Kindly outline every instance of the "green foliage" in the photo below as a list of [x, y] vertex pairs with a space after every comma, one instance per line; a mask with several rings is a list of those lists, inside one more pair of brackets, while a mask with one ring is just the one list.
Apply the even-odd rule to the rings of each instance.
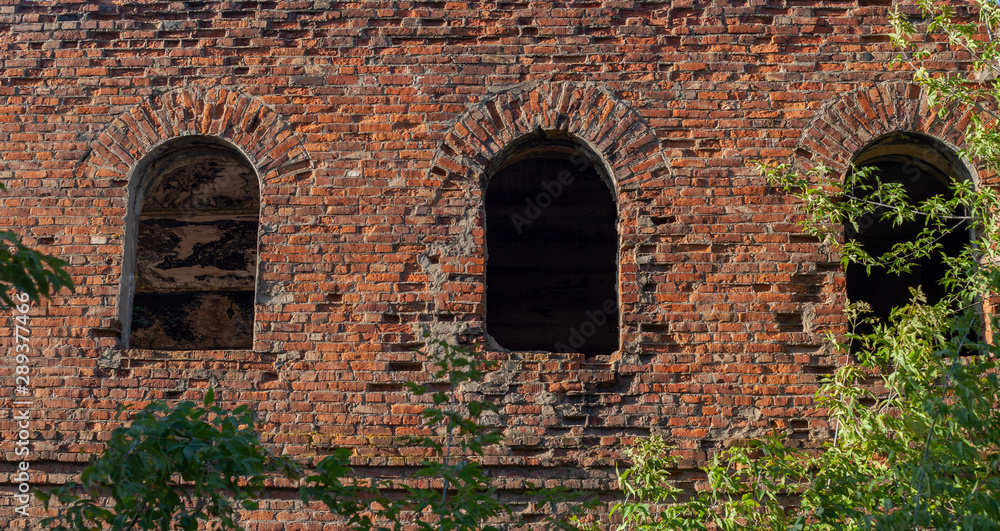
[[[240, 530], [235, 517], [237, 508], [255, 509], [269, 473], [275, 472], [291, 478], [297, 478], [301, 470], [292, 461], [274, 455], [262, 446], [254, 431], [255, 422], [247, 407], [243, 405], [229, 414], [213, 404], [214, 393], [209, 389], [202, 405], [183, 401], [171, 410], [156, 401], [138, 412], [129, 427], [114, 430], [103, 454], [84, 469], [79, 480], [56, 488], [49, 493], [37, 493], [47, 509], [53, 498], [63, 505], [59, 516], [45, 519], [42, 524], [55, 531], [112, 529], [119, 530], [194, 530], [211, 522], [216, 530]], [[100, 499], [105, 493], [113, 500], [109, 508]]]
[[[323, 473], [307, 478], [312, 485], [303, 488], [303, 499], [320, 499], [333, 511], [350, 519], [351, 529], [358, 531], [400, 531], [404, 529], [455, 531], [495, 531], [500, 529], [490, 522], [503, 521], [515, 526], [523, 524], [513, 515], [509, 506], [500, 500], [490, 477], [479, 461], [489, 447], [499, 444], [503, 438], [500, 431], [482, 424], [483, 415], [497, 412], [495, 404], [462, 396], [463, 386], [483, 381], [486, 371], [493, 369], [493, 364], [480, 359], [470, 350], [439, 340], [431, 340], [426, 357], [431, 368], [432, 383], [407, 382], [406, 386], [415, 397], [429, 397], [430, 404], [422, 412], [424, 424], [430, 431], [429, 435], [410, 438], [410, 444], [430, 449], [432, 455], [421, 462], [412, 478], [433, 478], [442, 485], [438, 488], [416, 488], [406, 481], [383, 481], [378, 485], [363, 489], [343, 484], [341, 480], [347, 476], [346, 461], [337, 456], [333, 474], [325, 472], [331, 457], [319, 463]], [[555, 530], [578, 531], [576, 516], [593, 503], [577, 503], [581, 495], [561, 489], [536, 489], [528, 483], [528, 493], [539, 505], [571, 503], [572, 509], [561, 515], [546, 517], [547, 528]], [[323, 497], [331, 492], [347, 492], [338, 498], [340, 506]], [[396, 497], [384, 493], [404, 491], [406, 496]]]
[[[944, 281], [948, 295], [932, 305], [915, 289], [909, 304], [894, 309], [886, 321], [864, 316], [865, 304], [850, 304], [846, 312], [851, 323], [868, 322], [871, 332], [859, 333], [856, 325], [843, 338], [830, 337], [849, 361], [823, 382], [816, 398], [834, 428], [834, 437], [816, 452], [793, 448], [778, 435], [717, 454], [705, 469], [707, 484], [681, 503], [668, 475], [674, 464], [662, 439], [643, 441], [628, 454], [634, 465], [619, 476], [626, 498], [613, 509], [625, 520], [620, 529], [824, 530], [895, 529], [977, 530], [1000, 529], [1000, 350], [985, 338], [982, 304], [1000, 288], [998, 241], [1000, 201], [994, 191], [968, 182], [952, 182], [953, 196], [912, 201], [899, 184], [882, 182], [862, 170], [851, 172], [843, 182], [821, 166], [799, 175], [786, 166], [761, 168], [769, 183], [799, 198], [805, 215], [801, 228], [841, 253], [844, 262], [906, 273], [919, 258], [930, 257], [944, 261], [949, 269]], [[1000, 138], [992, 125], [998, 117], [1000, 56], [993, 38], [1000, 23], [997, 4], [979, 2], [980, 24], [957, 23], [951, 8], [924, 1], [926, 35], [918, 38], [911, 18], [895, 14], [893, 40], [905, 50], [898, 61], [913, 65], [916, 80], [926, 88], [934, 103], [972, 110], [964, 156], [976, 159], [981, 168], [1000, 169]], [[917, 221], [923, 228], [915, 240], [898, 243], [882, 255], [871, 256], [855, 242], [842, 239], [843, 226], [857, 227], [874, 217], [897, 225]], [[934, 59], [935, 43], [943, 41], [970, 53], [976, 71], [934, 75], [922, 62]], [[966, 224], [975, 226], [977, 238], [957, 256], [943, 256], [939, 242], [943, 235]], [[988, 329], [997, 331], [1000, 320], [991, 316]]]
[[[927, 89], [930, 104], [937, 107], [938, 114], [945, 116], [954, 109], [971, 110], [969, 125], [965, 136], [967, 157], [978, 159], [984, 169], [1000, 170], [1000, 133], [994, 125], [999, 115], [996, 103], [1000, 101], [1000, 85], [995, 81], [1000, 73], [1000, 49], [996, 40], [1000, 26], [1000, 5], [990, 0], [978, 0], [964, 5], [978, 20], [956, 16], [955, 6], [927, 0], [920, 0], [918, 4], [922, 14], [919, 23], [899, 10], [892, 12], [890, 39], [902, 51], [893, 62], [898, 65], [906, 65], [913, 69], [915, 81]], [[950, 49], [963, 52], [969, 56], [969, 67], [952, 72], [940, 73], [929, 66], [936, 58], [936, 53], [941, 49], [938, 43], [946, 43]]]
[[[436, 458], [425, 460], [416, 477], [439, 478], [443, 484], [440, 490], [418, 489], [407, 486], [408, 495], [404, 503], [410, 511], [433, 514], [436, 523], [419, 521], [419, 529], [466, 530], [492, 531], [497, 528], [484, 522], [503, 514], [510, 514], [510, 509], [498, 499], [495, 488], [479, 463], [465, 456], [483, 456], [485, 447], [498, 444], [502, 438], [499, 431], [482, 426], [479, 421], [485, 412], [496, 412], [496, 407], [491, 403], [475, 400], [457, 401], [459, 386], [467, 382], [481, 382], [491, 365], [479, 359], [470, 351], [439, 340], [431, 341], [430, 362], [435, 369], [433, 378], [447, 381], [446, 386], [432, 392], [427, 385], [408, 382], [407, 386], [415, 396], [430, 395], [433, 405], [424, 409], [423, 416], [425, 425], [437, 431], [437, 436], [418, 437], [415, 441], [433, 449]], [[459, 450], [460, 458], [452, 454]]]
[[619, 473], [619, 482], [626, 499], [612, 507], [612, 514], [621, 513], [622, 522], [616, 529], [649, 531], [698, 530], [736, 531], [746, 529], [774, 530], [781, 529], [802, 529], [800, 519], [790, 506], [808, 484], [812, 476], [810, 454], [787, 447], [780, 435], [774, 434], [761, 441], [756, 441], [746, 447], [737, 447], [715, 455], [705, 470], [708, 487], [693, 493], [682, 503], [672, 503], [683, 492], [671, 484], [670, 474], [675, 470], [676, 459], [669, 455], [669, 446], [659, 435], [637, 441], [635, 446], [626, 450], [626, 457], [634, 463], [631, 467]]
[[[500, 442], [500, 432], [480, 425], [480, 419], [485, 412], [495, 411], [495, 405], [477, 400], [460, 401], [457, 396], [461, 385], [468, 382], [480, 382], [489, 366], [470, 351], [441, 341], [432, 341], [428, 356], [436, 385], [421, 384], [410, 382], [406, 384], [414, 396], [429, 396], [431, 404], [423, 410], [424, 425], [432, 431], [432, 435], [412, 438], [411, 444], [421, 445], [432, 450], [432, 457], [422, 461], [413, 478], [435, 478], [442, 483], [440, 488], [415, 488], [405, 481], [385, 481], [378, 485], [365, 488], [342, 481], [348, 477], [347, 451], [324, 459], [319, 465], [320, 473], [306, 478], [309, 484], [302, 491], [303, 500], [319, 499], [333, 511], [348, 518], [352, 529], [359, 531], [397, 531], [406, 528], [452, 530], [497, 530], [486, 521], [510, 513], [510, 509], [498, 499], [495, 488], [479, 462], [469, 457], [483, 457], [485, 448]], [[402, 497], [394, 497], [382, 493], [401, 490], [407, 493]]]
[[[23, 292], [36, 302], [43, 296], [48, 297], [57, 293], [64, 287], [72, 291], [74, 286], [71, 278], [63, 268], [67, 265], [65, 261], [33, 250], [24, 245], [15, 233], [3, 230], [0, 234], [0, 308], [11, 308], [17, 306], [12, 297], [19, 292]], [[6, 190], [5, 186], [0, 183], [0, 191]]]
[[667, 505], [683, 491], [671, 484], [670, 475], [677, 460], [667, 453], [668, 446], [662, 437], [654, 436], [650, 438], [638, 440], [634, 446], [625, 450], [625, 457], [634, 463], [632, 467], [618, 472], [619, 484], [625, 495], [624, 501], [614, 506], [611, 511], [611, 516], [620, 513], [622, 523], [617, 527], [618, 531], [631, 530], [648, 531], [685, 528], [696, 529], [705, 513], [702, 504], [693, 501], [683, 505]]
[[23, 292], [36, 302], [43, 296], [49, 296], [56, 293], [62, 288], [74, 289], [72, 280], [64, 270], [66, 262], [31, 249], [22, 244], [15, 233], [7, 231], [0, 233], [0, 307], [8, 308], [15, 306], [11, 293]]
[[719, 530], [964, 529], [1000, 529], [1000, 383], [997, 376], [998, 351], [990, 345], [969, 342], [973, 311], [957, 315], [944, 304], [928, 305], [917, 298], [912, 304], [894, 311], [889, 323], [877, 324], [875, 332], [865, 335], [870, 347], [857, 353], [855, 363], [840, 368], [822, 386], [817, 397], [836, 429], [836, 437], [817, 453], [793, 448], [778, 434], [716, 455], [705, 469], [707, 485], [682, 503], [671, 503], [679, 493], [668, 479], [674, 464], [662, 439], [643, 440], [628, 455], [634, 465], [619, 475], [626, 499], [613, 508], [625, 521], [618, 529], [663, 530]]
[[[190, 530], [207, 527], [224, 530], [239, 530], [236, 509], [256, 509], [254, 499], [261, 496], [269, 478], [281, 477], [293, 480], [301, 477], [300, 496], [303, 502], [318, 501], [340, 517], [351, 531], [399, 531], [406, 529], [454, 531], [496, 531], [495, 521], [514, 526], [523, 524], [500, 498], [490, 476], [477, 459], [502, 440], [499, 430], [482, 425], [482, 415], [497, 411], [493, 404], [463, 396], [463, 385], [481, 382], [492, 365], [477, 358], [473, 352], [435, 340], [427, 357], [432, 370], [430, 384], [406, 383], [413, 395], [430, 399], [422, 415], [429, 434], [409, 442], [431, 450], [410, 480], [428, 478], [441, 484], [436, 488], [418, 488], [409, 480], [387, 480], [375, 484], [353, 478], [350, 449], [338, 448], [313, 467], [271, 454], [258, 440], [251, 412], [243, 405], [230, 414], [211, 404], [215, 396], [210, 389], [201, 408], [184, 401], [171, 410], [161, 403], [153, 403], [140, 412], [129, 427], [115, 430], [103, 453], [84, 470], [79, 480], [38, 495], [47, 508], [53, 499], [62, 504], [59, 515], [42, 522], [52, 531], [132, 530]], [[578, 503], [580, 496], [565, 489], [536, 489], [529, 484], [527, 494], [540, 506], [570, 506], [570, 510], [546, 518], [548, 530], [581, 531], [575, 516], [593, 504]]]
[[320, 501], [334, 513], [344, 518], [348, 528], [352, 530], [365, 531], [377, 529], [367, 509], [370, 503], [380, 501], [377, 489], [369, 485], [365, 485], [351, 478], [350, 458], [353, 452], [346, 448], [338, 448], [330, 455], [322, 459], [313, 471], [304, 478], [304, 482], [300, 488], [300, 495], [303, 501], [307, 503], [312, 500]]
[[[894, 309], [887, 323], [872, 320], [872, 333], [848, 333], [844, 340], [860, 342], [863, 348], [854, 350], [854, 359], [823, 382], [816, 398], [837, 431], [821, 452], [811, 453], [791, 448], [779, 437], [769, 437], [750, 446], [721, 453], [705, 468], [709, 486], [684, 503], [667, 507], [652, 517], [647, 506], [661, 505], [672, 495], [664, 476], [671, 463], [643, 449], [633, 453], [634, 467], [621, 475], [628, 500], [617, 507], [629, 529], [704, 529], [707, 521], [717, 529], [1000, 529], [1000, 388], [997, 376], [998, 348], [979, 340], [979, 301], [996, 289], [998, 277], [993, 248], [981, 240], [950, 261], [949, 296], [931, 305], [915, 290], [911, 304]], [[956, 202], [936, 197], [914, 206], [902, 194], [884, 193], [878, 201], [891, 219], [904, 220], [924, 215], [927, 225], [921, 245], [897, 246], [884, 256], [872, 257], [855, 247], [828, 238], [851, 261], [906, 271], [907, 262], [938, 251], [933, 241], [950, 227], [925, 214], [940, 209], [967, 211], [976, 220], [994, 220], [998, 208], [993, 192], [956, 186]], [[834, 224], [853, 223], [870, 212], [867, 205], [849, 196], [850, 182], [842, 188], [823, 180], [822, 188], [784, 168], [767, 173], [774, 184], [797, 193], [811, 213], [806, 230], [814, 235], [832, 236]], [[654, 487], [636, 487], [634, 476], [661, 482]], [[862, 310], [852, 305], [848, 315], [856, 322]], [[939, 216], [951, 220], [960, 216]]]
[[[593, 531], [597, 529], [595, 522], [584, 522], [583, 517], [587, 516], [587, 512], [602, 505], [596, 498], [589, 498], [585, 493], [560, 486], [554, 487], [538, 487], [531, 482], [524, 482], [527, 489], [525, 494], [533, 499], [535, 506], [540, 509], [549, 508], [544, 514], [543, 523], [545, 529], [551, 531]], [[518, 525], [524, 525], [523, 520], [518, 520]]]
[[[975, 189], [971, 182], [952, 182], [953, 197], [934, 196], [920, 202], [912, 202], [899, 182], [883, 182], [872, 174], [872, 168], [863, 168], [850, 172], [842, 179], [832, 175], [829, 168], [819, 164], [801, 174], [792, 171], [788, 164], [774, 166], [758, 165], [760, 171], [770, 184], [801, 199], [805, 219], [797, 223], [805, 232], [828, 244], [841, 254], [841, 263], [844, 268], [850, 263], [863, 265], [867, 268], [882, 267], [892, 273], [908, 273], [921, 258], [940, 255], [943, 236], [974, 220], [984, 223], [995, 219], [1000, 200], [991, 189]], [[840, 238], [846, 224], [859, 231], [862, 221], [876, 220], [890, 222], [897, 226], [911, 222], [921, 222], [921, 230], [913, 239], [895, 243], [889, 251], [877, 256], [871, 256], [854, 240]], [[953, 275], [976, 266], [973, 256], [982, 251], [983, 239], [968, 248], [958, 257], [952, 257], [951, 290], [958, 298], [980, 288], [965, 279]], [[993, 235], [998, 227], [983, 228], [983, 236]]]

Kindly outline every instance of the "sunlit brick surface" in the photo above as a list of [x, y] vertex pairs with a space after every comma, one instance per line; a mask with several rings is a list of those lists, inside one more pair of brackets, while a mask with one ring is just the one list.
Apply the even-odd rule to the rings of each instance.
[[[865, 144], [893, 131], [914, 131], [959, 145], [963, 116], [936, 118], [906, 71], [888, 68], [887, 1], [481, 2], [402, 1], [140, 2], [0, 2], [0, 175], [8, 190], [0, 194], [0, 227], [15, 229], [29, 244], [67, 259], [78, 288], [33, 309], [32, 485], [63, 482], [107, 440], [117, 406], [198, 397], [211, 385], [224, 406], [252, 403], [264, 424], [261, 437], [287, 455], [323, 456], [336, 446], [352, 447], [359, 475], [400, 474], [421, 456], [397, 441], [419, 431], [419, 409], [401, 382], [429, 378], [416, 353], [422, 330], [477, 347], [500, 364], [475, 391], [499, 405], [506, 444], [486, 457], [506, 498], [516, 501], [524, 479], [592, 490], [612, 490], [619, 447], [637, 437], [659, 432], [676, 444], [685, 470], [697, 466], [711, 452], [776, 428], [803, 445], [816, 445], [829, 431], [812, 398], [819, 378], [841, 363], [822, 335], [843, 329], [844, 278], [836, 254], [795, 228], [801, 211], [757, 173], [753, 162], [826, 163], [840, 173]], [[601, 355], [503, 351], [487, 341], [484, 198], [488, 177], [519, 139], [548, 132], [588, 147], [612, 182], [617, 211], [619, 351]], [[261, 183], [253, 349], [156, 351], [122, 348], [130, 214], [144, 175], [141, 161], [169, 141], [187, 135], [211, 136], [247, 157]], [[243, 520], [249, 530], [323, 529], [330, 515], [301, 507], [291, 491], [279, 489]], [[15, 422], [10, 410], [0, 410], [3, 456], [13, 461]], [[13, 360], [7, 357], [0, 397], [13, 397]], [[2, 495], [0, 521], [15, 516], [12, 497]], [[0, 471], [1, 491], [12, 491], [14, 466]], [[962, 58], [944, 53], [938, 66], [951, 69]]]

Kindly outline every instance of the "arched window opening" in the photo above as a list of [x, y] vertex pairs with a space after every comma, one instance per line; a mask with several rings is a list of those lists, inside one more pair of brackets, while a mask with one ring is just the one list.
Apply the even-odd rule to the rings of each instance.
[[[952, 197], [950, 182], [972, 179], [968, 170], [951, 149], [939, 141], [922, 135], [903, 133], [895, 133], [877, 140], [863, 150], [855, 157], [854, 167], [871, 169], [870, 179], [901, 183], [910, 202], [915, 204], [935, 196]], [[866, 301], [872, 308], [872, 316], [884, 320], [888, 318], [892, 309], [908, 304], [911, 299], [910, 288], [920, 287], [930, 304], [940, 301], [947, 293], [941, 282], [947, 269], [939, 253], [919, 260], [909, 274], [894, 274], [883, 268], [872, 268], [870, 273], [862, 265], [850, 264], [846, 270], [847, 296], [851, 301]], [[874, 257], [890, 250], [895, 243], [914, 240], [924, 226], [920, 219], [897, 226], [890, 220], [879, 220], [880, 213], [861, 219], [857, 231], [849, 224], [845, 224], [845, 238], [859, 242], [863, 249]], [[955, 227], [940, 240], [943, 255], [956, 256], [970, 241], [970, 224], [964, 222]], [[864, 333], [871, 331], [867, 326], [858, 331]]]
[[488, 333], [500, 346], [514, 350], [534, 350], [584, 353], [590, 355], [610, 354], [619, 347], [617, 207], [608, 177], [584, 148], [570, 139], [548, 139], [518, 146], [492, 172], [485, 195], [487, 260], [486, 265], [486, 324]]
[[134, 214], [134, 286], [128, 330], [130, 348], [173, 350], [252, 349], [260, 199], [257, 175], [247, 159], [234, 149], [206, 136], [175, 141], [140, 165], [134, 178], [139, 179]]

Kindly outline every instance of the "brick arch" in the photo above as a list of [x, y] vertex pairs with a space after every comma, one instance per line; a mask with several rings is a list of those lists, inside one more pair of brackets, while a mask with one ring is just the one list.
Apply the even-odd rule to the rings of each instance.
[[185, 88], [152, 97], [123, 113], [100, 132], [91, 143], [91, 152], [79, 170], [85, 176], [103, 176], [123, 180], [142, 158], [167, 141], [183, 136], [202, 135], [224, 139], [242, 151], [256, 168], [263, 186], [284, 181], [293, 175], [312, 170], [312, 164], [302, 141], [283, 117], [260, 100], [223, 88], [203, 90]]
[[959, 146], [969, 119], [967, 112], [949, 112], [943, 120], [928, 103], [927, 94], [918, 86], [907, 81], [855, 89], [830, 102], [820, 111], [815, 114], [809, 125], [805, 128], [795, 151], [796, 164], [802, 166], [814, 166], [821, 163], [832, 169], [834, 174], [843, 175], [853, 157], [873, 141], [890, 133], [903, 132], [921, 133]]
[[605, 88], [594, 85], [579, 85], [567, 82], [547, 84], [534, 83], [499, 95], [476, 106], [460, 116], [443, 141], [430, 171], [433, 177], [446, 180], [482, 179], [492, 161], [507, 146], [520, 137], [537, 130], [566, 132], [587, 143], [607, 164], [618, 190], [638, 188], [640, 183], [652, 179], [655, 174], [670, 171], [657, 138], [643, 117], [627, 103]]
[[[275, 199], [280, 185], [313, 174], [314, 167], [302, 140], [284, 117], [258, 99], [224, 88], [200, 89], [182, 88], [152, 97], [134, 106], [116, 118], [93, 138], [87, 158], [77, 168], [77, 176], [107, 181], [122, 192], [120, 198], [124, 213], [121, 219], [123, 235], [116, 323], [111, 326], [121, 331], [121, 337], [128, 338], [135, 268], [137, 200], [140, 181], [132, 175], [165, 147], [179, 141], [191, 140], [232, 149], [247, 159], [260, 181], [260, 228], [277, 225], [281, 220]], [[256, 281], [258, 288], [256, 299], [280, 304], [280, 297], [268, 287], [274, 284], [274, 273], [263, 265], [263, 256], [272, 251], [258, 236], [259, 267]]]
[[[430, 330], [431, 334], [446, 340], [461, 334], [485, 337], [484, 322], [485, 308], [481, 301], [457, 300], [454, 292], [443, 289], [444, 281], [454, 272], [462, 273], [476, 291], [482, 284], [486, 256], [483, 227], [483, 198], [487, 176], [498, 157], [502, 158], [519, 141], [541, 130], [546, 137], [567, 138], [586, 146], [590, 154], [599, 158], [611, 181], [619, 214], [619, 301], [629, 300], [639, 291], [632, 252], [620, 252], [639, 238], [634, 220], [643, 204], [639, 199], [644, 185], [652, 180], [662, 181], [670, 175], [670, 166], [658, 139], [644, 117], [626, 101], [600, 85], [565, 82], [547, 83], [533, 82], [499, 94], [473, 106], [457, 118], [445, 135], [428, 172], [428, 182], [436, 184], [433, 189], [435, 207], [440, 207], [438, 226], [448, 227], [448, 235], [428, 234], [420, 261], [429, 279], [427, 289], [435, 301], [426, 309], [429, 314], [448, 313], [449, 320]], [[620, 329], [620, 345], [635, 344], [635, 328], [629, 325]], [[624, 302], [618, 310], [625, 313]]]

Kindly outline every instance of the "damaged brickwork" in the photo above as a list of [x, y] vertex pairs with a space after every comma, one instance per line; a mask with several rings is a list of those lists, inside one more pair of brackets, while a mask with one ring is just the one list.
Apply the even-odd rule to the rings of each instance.
[[[67, 481], [108, 437], [119, 405], [198, 398], [211, 386], [222, 405], [252, 404], [263, 424], [262, 439], [289, 455], [312, 458], [349, 446], [359, 475], [405, 474], [419, 458], [396, 443], [419, 430], [419, 409], [402, 382], [429, 378], [418, 353], [425, 334], [477, 348], [499, 366], [467, 391], [497, 403], [505, 443], [484, 458], [505, 499], [530, 513], [522, 495], [525, 481], [610, 493], [621, 445], [650, 434], [664, 434], [682, 458], [678, 478], [689, 479], [711, 453], [777, 428], [804, 446], [820, 444], [830, 427], [812, 401], [818, 380], [845, 360], [822, 341], [825, 333], [844, 330], [845, 275], [829, 246], [801, 234], [797, 205], [762, 179], [753, 161], [788, 162], [801, 169], [823, 162], [842, 176], [858, 156], [908, 156], [987, 185], [994, 179], [953, 159], [966, 120], [960, 113], [938, 118], [906, 71], [889, 69], [888, 1], [733, 1], [444, 2], [440, 1], [55, 2], [0, 0], [0, 175], [3, 183], [0, 221], [30, 244], [67, 260], [78, 288], [32, 309], [37, 347], [31, 464], [36, 487]], [[248, 530], [318, 529], [330, 516], [306, 509], [281, 489], [241, 520]], [[14, 517], [13, 500], [0, 496], [0, 521]], [[0, 410], [0, 428], [9, 433], [17, 422]], [[491, 235], [493, 211], [510, 225]], [[9, 459], [14, 444], [5, 438], [0, 449]], [[13, 468], [0, 477], [11, 487]]]

